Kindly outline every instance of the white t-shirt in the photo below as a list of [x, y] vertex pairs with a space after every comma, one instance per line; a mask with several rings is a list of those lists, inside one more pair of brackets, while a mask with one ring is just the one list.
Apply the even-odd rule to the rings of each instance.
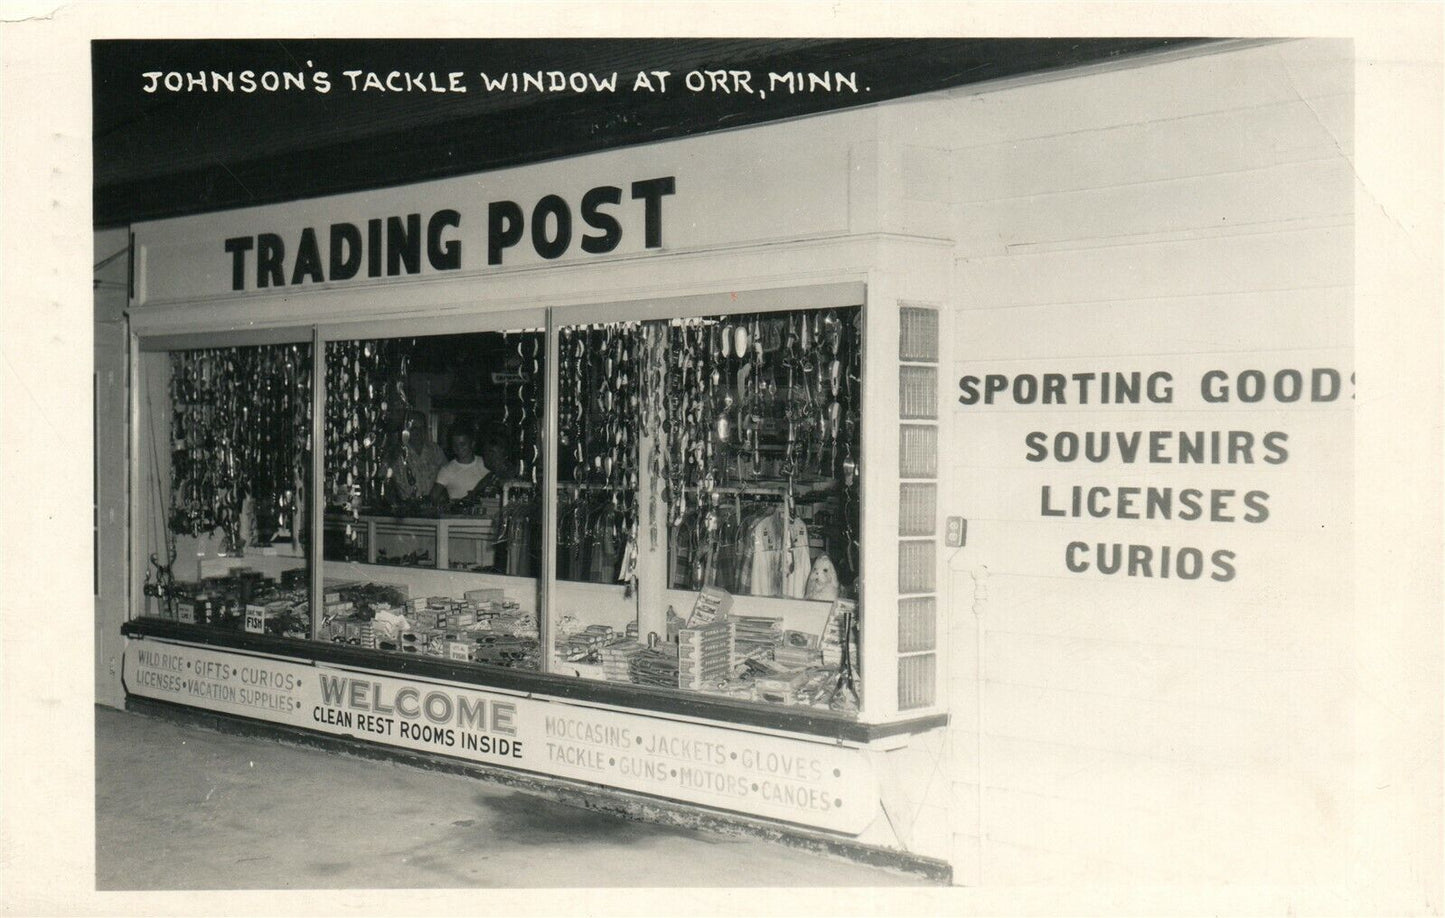
[[489, 472], [479, 456], [475, 456], [472, 462], [464, 464], [454, 460], [449, 461], [437, 472], [436, 483], [445, 486], [451, 499], [455, 500], [465, 497]]

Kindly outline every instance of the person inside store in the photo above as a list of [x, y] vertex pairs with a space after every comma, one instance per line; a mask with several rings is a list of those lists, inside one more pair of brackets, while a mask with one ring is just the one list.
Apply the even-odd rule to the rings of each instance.
[[403, 418], [395, 456], [391, 461], [391, 480], [396, 501], [426, 500], [432, 496], [439, 471], [447, 462], [446, 457], [431, 435], [427, 415], [419, 410], [407, 411]]
[[438, 471], [432, 494], [433, 501], [439, 504], [450, 502], [464, 502], [471, 498], [498, 493], [505, 479], [506, 455], [501, 439], [493, 435], [485, 437], [481, 446], [481, 456], [477, 450], [477, 436], [470, 423], [458, 422], [451, 430], [448, 440], [453, 458]]
[[479, 452], [489, 472], [477, 486], [477, 491], [486, 497], [501, 493], [502, 485], [511, 479], [510, 472], [512, 466], [505, 437], [495, 431], [479, 439]]

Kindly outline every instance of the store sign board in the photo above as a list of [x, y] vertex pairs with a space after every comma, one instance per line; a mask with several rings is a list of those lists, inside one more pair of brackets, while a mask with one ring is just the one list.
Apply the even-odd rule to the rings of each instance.
[[249, 633], [262, 634], [265, 630], [265, 608], [260, 606], [248, 605], [246, 609], [244, 620], [244, 629]]
[[635, 791], [848, 834], [859, 834], [874, 818], [878, 805], [878, 784], [863, 751], [853, 748], [487, 692], [449, 684], [133, 638], [125, 644], [124, 683], [131, 694], [290, 726]]
[[[1007, 524], [1009, 552], [996, 556], [995, 571], [1049, 577], [1107, 579], [1117, 582], [1164, 581], [1217, 589], [1224, 585], [1281, 583], [1295, 559], [1328, 556], [1347, 530], [1350, 513], [1350, 444], [1354, 381], [1349, 352], [1344, 348], [1162, 358], [1068, 359], [960, 363], [953, 398], [961, 424], [954, 469], [978, 521]], [[1313, 564], [1298, 579], [1311, 584], [1320, 578]]]
[[138, 305], [257, 296], [289, 296], [318, 290], [492, 275], [516, 268], [539, 268], [844, 232], [850, 227], [848, 117], [761, 129], [793, 140], [776, 143], [719, 135], [422, 183], [140, 224], [135, 227]]
[[[222, 247], [230, 259], [232, 292], [351, 280], [361, 277], [372, 279], [421, 274], [424, 263], [433, 272], [460, 271], [465, 250], [482, 242], [461, 232], [463, 216], [459, 210], [444, 208], [427, 215], [412, 213], [369, 218], [363, 223], [340, 221], [323, 227], [303, 226], [292, 241], [277, 232], [246, 233], [225, 238]], [[603, 184], [587, 190], [577, 202], [550, 191], [531, 205], [529, 215], [516, 200], [490, 200], [485, 204], [484, 238], [488, 267], [506, 264], [508, 251], [528, 244], [538, 257], [553, 261], [577, 249], [600, 256], [618, 250], [633, 223], [640, 223], [643, 249], [661, 249], [663, 242], [663, 199], [676, 193], [674, 175], [630, 182], [631, 200], [639, 202], [637, 220], [622, 221], [623, 187]]]

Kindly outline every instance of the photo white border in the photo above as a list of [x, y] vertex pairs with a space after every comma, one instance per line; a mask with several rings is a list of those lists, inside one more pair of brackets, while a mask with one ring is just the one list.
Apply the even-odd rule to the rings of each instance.
[[[1402, 914], [1441, 913], [1442, 642], [1441, 461], [1441, 5], [1436, 3], [786, 3], [278, 3], [41, 3], [0, 0], [0, 253], [0, 405], [0, 519], [0, 693], [0, 914], [414, 914], [455, 911], [513, 915], [1287, 913]], [[657, 36], [1337, 36], [1354, 38], [1356, 61], [1356, 550], [1357, 872], [1327, 888], [985, 888], [860, 892], [723, 890], [709, 897], [692, 890], [557, 892], [387, 891], [94, 893], [93, 678], [91, 577], [91, 430], [92, 255], [89, 40], [101, 38]]]

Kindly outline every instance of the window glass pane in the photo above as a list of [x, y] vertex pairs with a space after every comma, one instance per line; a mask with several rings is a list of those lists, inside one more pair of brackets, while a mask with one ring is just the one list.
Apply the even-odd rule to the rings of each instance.
[[322, 638], [398, 654], [419, 654], [514, 668], [538, 669], [538, 575], [541, 517], [535, 499], [538, 472], [543, 343], [540, 331], [518, 331], [328, 342], [326, 347], [325, 502]]
[[[633, 322], [561, 327], [558, 332], [558, 405], [555, 584], [552, 607], [556, 620], [553, 671], [604, 679], [604, 661], [624, 648], [638, 648], [639, 592], [638, 544], [639, 532], [640, 467], [643, 325]], [[621, 681], [628, 681], [624, 661]]]
[[639, 352], [643, 339], [639, 323], [613, 323], [580, 327], [564, 327], [559, 330], [559, 405], [557, 464], [558, 484], [558, 541], [555, 573], [559, 580], [604, 584], [627, 583], [635, 576], [635, 564], [623, 555], [635, 545], [639, 478], [638, 447], [640, 408]]
[[[309, 344], [225, 348], [143, 355], [142, 476], [147, 511], [136, 532], [150, 562], [144, 614], [239, 631], [341, 642], [383, 653], [429, 655], [485, 667], [540, 668], [541, 420], [546, 372], [542, 331], [518, 331], [332, 341], [325, 346], [322, 458], [322, 596], [310, 597], [311, 356]], [[557, 673], [765, 704], [856, 711], [860, 680], [857, 668], [861, 309], [854, 307], [559, 327], [558, 428], [551, 451], [557, 476], [551, 668]]]
[[141, 458], [142, 514], [137, 526], [145, 558], [142, 614], [217, 629], [300, 638], [311, 636], [307, 499], [311, 462], [311, 348], [308, 343], [145, 353], [142, 362]]
[[579, 676], [719, 695], [756, 702], [857, 710], [856, 638], [859, 500], [860, 313], [857, 307], [567, 327], [559, 331], [558, 519], [555, 670]]

